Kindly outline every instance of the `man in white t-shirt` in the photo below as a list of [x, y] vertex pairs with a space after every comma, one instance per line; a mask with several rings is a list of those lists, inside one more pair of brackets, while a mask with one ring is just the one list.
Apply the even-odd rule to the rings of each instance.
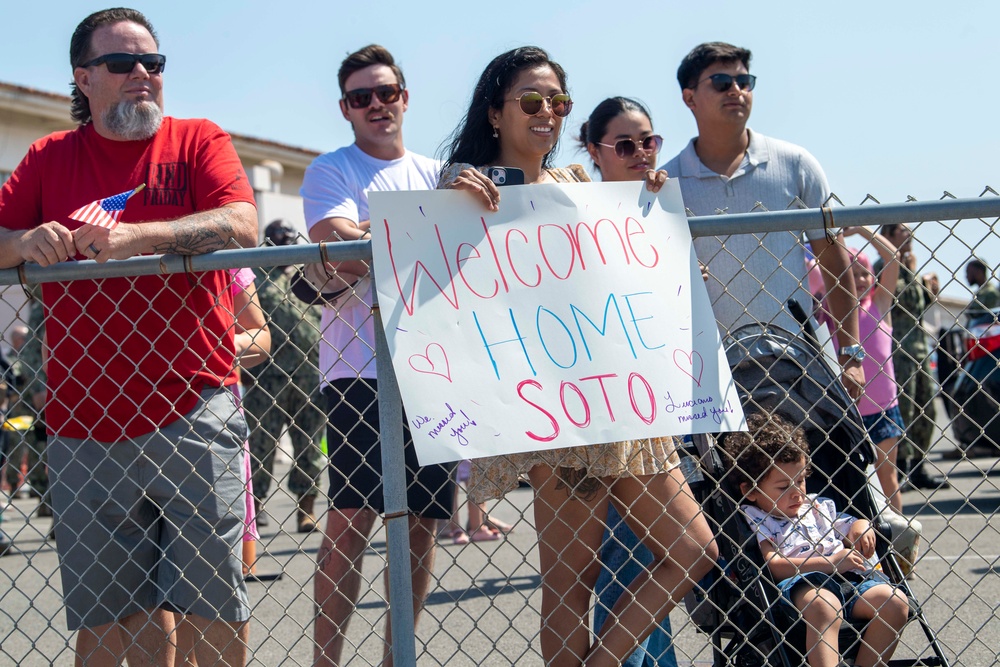
[[[314, 588], [318, 610], [315, 626], [315, 665], [340, 664], [346, 629], [360, 594], [362, 560], [379, 513], [384, 513], [377, 393], [374, 324], [371, 312], [373, 287], [367, 263], [358, 260], [340, 262], [331, 267], [344, 282], [336, 287], [351, 285], [333, 306], [324, 307], [319, 355], [322, 391], [329, 417], [327, 442], [330, 454], [331, 505], [319, 556]], [[355, 143], [317, 158], [307, 169], [301, 191], [310, 238], [315, 242], [369, 238], [368, 192], [434, 189], [441, 166], [437, 161], [409, 152], [404, 147], [401, 126], [409, 102], [403, 74], [385, 47], [370, 45], [348, 56], [340, 66], [341, 111], [354, 130]], [[408, 430], [404, 431], [414, 605], [416, 617], [428, 592], [433, 566], [437, 520], [450, 518], [454, 499], [451, 466], [418, 466]], [[392, 664], [387, 642], [386, 664]]]
[[[693, 112], [699, 133], [676, 157], [663, 166], [671, 178], [678, 178], [688, 215], [711, 215], [719, 213], [748, 213], [756, 209], [781, 210], [791, 207], [821, 208], [829, 194], [826, 178], [817, 160], [801, 147], [761, 135], [747, 128], [756, 77], [749, 74], [750, 50], [714, 41], [697, 46], [683, 59], [677, 74], [685, 105]], [[807, 316], [813, 311], [808, 287], [804, 249], [798, 232], [774, 232], [763, 234], [742, 234], [694, 239], [698, 259], [708, 268], [707, 286], [715, 315], [723, 335], [746, 323], [776, 324], [795, 333], [802, 327], [788, 307], [789, 299], [797, 302]], [[856, 398], [865, 382], [861, 364], [864, 354], [858, 342], [858, 325], [850, 260], [840, 235], [829, 241], [823, 231], [809, 231], [807, 235], [814, 255], [825, 270], [828, 303], [834, 318], [842, 323], [835, 340], [846, 388]]]

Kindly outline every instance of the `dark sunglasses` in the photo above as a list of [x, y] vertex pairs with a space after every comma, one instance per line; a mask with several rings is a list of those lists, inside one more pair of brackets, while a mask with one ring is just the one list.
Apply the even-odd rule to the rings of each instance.
[[517, 101], [522, 112], [529, 116], [534, 116], [538, 114], [542, 111], [544, 105], [548, 104], [554, 115], [560, 117], [566, 117], [571, 111], [573, 104], [572, 100], [568, 94], [562, 93], [550, 96], [544, 96], [537, 92], [526, 92], [518, 97], [507, 101]]
[[648, 154], [654, 154], [658, 153], [663, 144], [663, 140], [662, 136], [653, 134], [643, 138], [638, 144], [635, 140], [628, 138], [618, 140], [614, 144], [596, 143], [599, 146], [610, 147], [614, 148], [616, 156], [623, 159], [633, 157], [639, 148]]
[[403, 90], [399, 84], [386, 84], [377, 86], [373, 88], [361, 88], [348, 91], [344, 94], [344, 99], [351, 108], [358, 109], [364, 109], [370, 106], [373, 95], [377, 97], [382, 104], [390, 104], [399, 100]]
[[698, 82], [698, 85], [706, 80], [711, 80], [713, 88], [718, 92], [727, 92], [732, 86], [735, 83], [738, 88], [744, 91], [749, 92], [754, 89], [757, 76], [749, 74], [741, 74], [734, 76], [723, 73], [717, 73], [705, 78]]
[[141, 63], [146, 72], [151, 75], [162, 73], [165, 66], [166, 59], [164, 55], [153, 53], [146, 54], [110, 53], [98, 57], [80, 66], [85, 68], [105, 64], [110, 73], [119, 74], [131, 73], [137, 63]]

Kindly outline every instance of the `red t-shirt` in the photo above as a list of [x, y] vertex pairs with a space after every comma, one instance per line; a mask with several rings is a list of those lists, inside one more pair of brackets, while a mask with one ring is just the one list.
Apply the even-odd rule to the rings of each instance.
[[[144, 435], [179, 418], [194, 407], [202, 387], [235, 384], [231, 276], [228, 271], [114, 278], [43, 284], [50, 398], [45, 410], [49, 432], [68, 437], [113, 442]], [[180, 120], [167, 117], [156, 135], [150, 140], [122, 142], [104, 139], [89, 124], [72, 131], [55, 133], [35, 142], [0, 192], [0, 227], [25, 230], [53, 220], [73, 230], [82, 225], [67, 215], [88, 203], [124, 192], [145, 182], [147, 188], [129, 199], [120, 224], [169, 220], [236, 202], [254, 203], [253, 193], [229, 136], [208, 120]]]

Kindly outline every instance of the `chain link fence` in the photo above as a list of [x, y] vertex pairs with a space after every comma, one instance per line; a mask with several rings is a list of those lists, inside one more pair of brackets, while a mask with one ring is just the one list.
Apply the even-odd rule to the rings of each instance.
[[[895, 657], [913, 664], [995, 664], [997, 660], [1000, 538], [996, 529], [1000, 490], [996, 475], [1000, 454], [1000, 375], [996, 372], [1000, 335], [990, 289], [969, 287], [964, 268], [973, 257], [984, 261], [991, 282], [993, 262], [1000, 263], [1000, 198], [989, 188], [977, 199], [881, 204], [869, 197], [861, 206], [724, 215], [690, 219], [693, 237], [706, 237], [748, 231], [800, 235], [803, 230], [912, 223], [909, 275], [923, 286], [917, 306], [897, 295], [895, 306], [905, 339], [927, 334], [927, 352], [895, 351], [897, 381], [905, 388], [909, 423], [900, 444], [901, 520], [882, 521], [884, 501], [869, 458], [857, 455], [872, 443], [852, 429], [853, 419], [819, 404], [843, 392], [836, 372], [824, 377], [813, 348], [796, 358], [795, 345], [745, 330], [726, 344], [749, 409], [787, 413], [796, 425], [808, 426], [817, 472], [809, 484], [876, 523], [882, 571], [911, 596], [910, 621], [900, 635]], [[303, 263], [371, 257], [367, 242], [225, 251], [193, 258], [147, 257], [102, 265], [86, 262], [0, 271], [1, 298], [17, 308], [16, 320], [0, 324], [8, 349], [5, 377], [4, 461], [1, 530], [10, 543], [0, 561], [0, 664], [69, 664], [74, 656], [74, 637], [66, 629], [46, 488], [44, 414], [44, 326], [37, 284], [45, 282], [258, 267], [257, 290], [272, 322], [272, 362], [243, 375], [245, 406], [250, 413], [253, 485], [261, 522], [255, 553], [246, 551], [252, 616], [249, 643], [252, 664], [304, 665], [313, 663], [314, 581], [328, 491], [326, 456], [332, 447], [350, 446], [350, 434], [326, 430], [325, 406], [318, 396], [317, 344], [324, 333], [317, 314], [290, 294], [289, 275]], [[384, 625], [391, 612], [395, 664], [542, 664], [542, 580], [535, 523], [540, 514], [527, 483], [483, 509], [495, 529], [479, 530], [462, 490], [454, 524], [441, 526], [428, 596], [414, 633], [404, 489], [402, 411], [389, 363], [378, 364], [387, 517], [368, 541], [360, 574], [360, 601], [346, 633], [343, 664], [379, 665], [386, 647]], [[771, 577], [738, 506], [743, 499], [715, 440], [696, 438], [680, 448], [681, 465], [714, 530], [724, 561], [669, 618], [672, 641], [654, 640], [646, 664], [671, 664], [669, 655], [654, 656], [670, 645], [677, 664], [801, 664], [802, 628], [782, 615]], [[570, 526], [567, 543], [546, 545], [569, 562], [596, 543], [581, 527]], [[771, 256], [772, 271], [797, 276], [808, 295], [824, 285], [787, 257]], [[629, 576], [616, 563], [605, 563], [601, 586]], [[576, 573], [574, 584], [592, 586], [602, 571], [592, 566]], [[767, 273], [748, 289], [771, 294], [777, 273]], [[378, 359], [389, 359], [376, 309], [374, 313]], [[847, 241], [876, 260], [878, 249], [855, 236]], [[635, 542], [618, 529], [606, 542], [630, 546]], [[778, 378], [780, 363], [791, 363], [793, 380]], [[319, 532], [302, 522], [311, 511], [319, 515]], [[919, 542], [899, 536], [920, 524]], [[551, 624], [573, 606], [568, 603], [546, 620]], [[593, 601], [602, 617], [617, 614]], [[616, 507], [628, 519], [636, 507]], [[933, 488], [942, 474], [951, 486]], [[816, 345], [829, 336], [819, 327]], [[604, 521], [606, 501], [594, 518]]]

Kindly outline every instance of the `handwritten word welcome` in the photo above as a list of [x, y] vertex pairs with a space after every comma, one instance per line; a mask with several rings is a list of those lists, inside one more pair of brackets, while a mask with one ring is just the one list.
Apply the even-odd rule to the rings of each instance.
[[[577, 274], [588, 270], [587, 255], [594, 252], [602, 265], [615, 262], [647, 268], [655, 268], [661, 259], [658, 250], [647, 240], [645, 226], [633, 217], [626, 217], [620, 222], [605, 218], [589, 223], [579, 222], [575, 225], [539, 224], [531, 237], [521, 229], [510, 229], [498, 234], [481, 216], [478, 222], [488, 249], [485, 255], [474, 242], [447, 240], [439, 225], [432, 225], [437, 243], [433, 255], [425, 255], [406, 266], [413, 271], [406, 276], [397, 264], [398, 249], [394, 243], [389, 219], [383, 219], [388, 253], [398, 294], [408, 314], [413, 316], [420, 277], [422, 273], [455, 310], [460, 308], [459, 282], [464, 286], [467, 294], [477, 299], [492, 299], [511, 292], [512, 281], [525, 288], [539, 288], [545, 280], [567, 281]], [[430, 267], [438, 264], [437, 275]]]

